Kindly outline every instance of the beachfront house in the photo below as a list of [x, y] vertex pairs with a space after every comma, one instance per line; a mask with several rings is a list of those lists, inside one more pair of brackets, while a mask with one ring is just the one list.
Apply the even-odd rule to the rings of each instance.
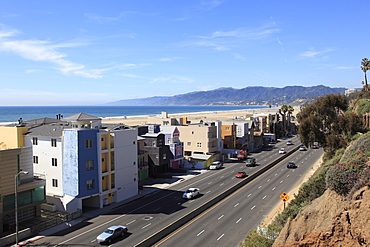
[[184, 151], [184, 147], [183, 142], [180, 141], [180, 133], [177, 127], [175, 126], [160, 126], [160, 132], [164, 134], [165, 136], [165, 145], [169, 146], [170, 154], [170, 168], [174, 169], [181, 168], [183, 167]]
[[218, 128], [215, 122], [204, 122], [202, 123], [183, 125], [176, 126], [179, 130], [181, 134], [181, 139], [184, 144], [184, 155], [185, 157], [184, 166], [190, 168], [194, 167], [194, 161], [198, 162], [197, 163], [199, 168], [208, 168], [212, 161], [221, 159], [221, 154], [218, 150]]
[[28, 132], [24, 134], [25, 146], [33, 148], [33, 166], [35, 174], [46, 179], [46, 197], [48, 204], [53, 205], [52, 210], [64, 212], [78, 216], [86, 208], [101, 208], [106, 205], [123, 200], [138, 194], [137, 161], [137, 130], [120, 124], [102, 125], [101, 119], [84, 113], [80, 113], [66, 118], [60, 118], [55, 121], [44, 119], [33, 120], [24, 122], [23, 126], [28, 127]]
[[144, 148], [148, 153], [148, 159], [149, 177], [156, 177], [160, 174], [165, 173], [169, 171], [170, 164], [171, 158], [170, 160], [171, 154], [170, 148], [165, 142], [165, 134], [160, 132], [160, 125], [148, 125], [144, 126], [137, 127], [141, 130], [137, 131], [139, 132], [141, 137], [145, 138], [144, 140], [145, 144]]

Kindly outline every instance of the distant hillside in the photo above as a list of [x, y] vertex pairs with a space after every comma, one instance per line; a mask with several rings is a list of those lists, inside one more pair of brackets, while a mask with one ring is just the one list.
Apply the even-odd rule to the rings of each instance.
[[235, 89], [230, 87], [217, 89], [208, 91], [198, 91], [179, 95], [162, 97], [158, 96], [146, 98], [121, 100], [119, 101], [109, 103], [106, 105], [124, 106], [144, 106], [151, 105], [155, 106], [168, 105], [248, 105], [250, 104], [255, 105], [268, 104], [275, 105], [288, 104], [297, 100], [298, 99], [310, 99], [329, 94], [343, 93], [347, 88], [332, 88], [322, 85], [310, 87], [296, 86], [288, 86], [283, 88], [269, 87], [262, 87], [258, 86], [254, 87], [248, 87], [240, 89]]

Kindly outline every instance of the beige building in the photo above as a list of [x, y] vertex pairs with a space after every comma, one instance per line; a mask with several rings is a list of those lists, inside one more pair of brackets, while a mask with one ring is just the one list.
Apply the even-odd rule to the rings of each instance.
[[184, 151], [185, 157], [193, 156], [191, 155], [196, 154], [211, 154], [217, 152], [217, 127], [213, 123], [209, 124], [193, 124], [181, 126], [177, 126], [181, 134], [181, 141], [184, 142]]

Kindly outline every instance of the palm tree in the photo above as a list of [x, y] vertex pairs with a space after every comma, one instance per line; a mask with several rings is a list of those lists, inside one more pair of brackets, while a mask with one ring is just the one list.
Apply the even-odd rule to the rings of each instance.
[[365, 90], [368, 90], [367, 76], [366, 75], [367, 70], [370, 70], [370, 62], [367, 58], [363, 58], [361, 62], [361, 69], [364, 73], [365, 79]]
[[281, 106], [281, 110], [283, 113], [283, 130], [286, 134], [286, 113], [288, 110], [288, 106], [284, 104], [284, 105]]
[[288, 105], [287, 113], [288, 115], [288, 127], [290, 132], [291, 123], [290, 119], [291, 121], [291, 116], [294, 111], [294, 108], [290, 105]]

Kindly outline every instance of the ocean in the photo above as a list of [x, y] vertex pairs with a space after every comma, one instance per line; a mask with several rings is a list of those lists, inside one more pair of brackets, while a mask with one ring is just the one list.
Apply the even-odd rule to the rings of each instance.
[[97, 117], [129, 117], [138, 116], [157, 115], [164, 111], [170, 114], [202, 112], [225, 111], [266, 108], [265, 106], [0, 106], [0, 123], [9, 122], [17, 122], [21, 117], [24, 121], [42, 118], [56, 118], [56, 115], [60, 114], [66, 117], [79, 113], [85, 113]]

